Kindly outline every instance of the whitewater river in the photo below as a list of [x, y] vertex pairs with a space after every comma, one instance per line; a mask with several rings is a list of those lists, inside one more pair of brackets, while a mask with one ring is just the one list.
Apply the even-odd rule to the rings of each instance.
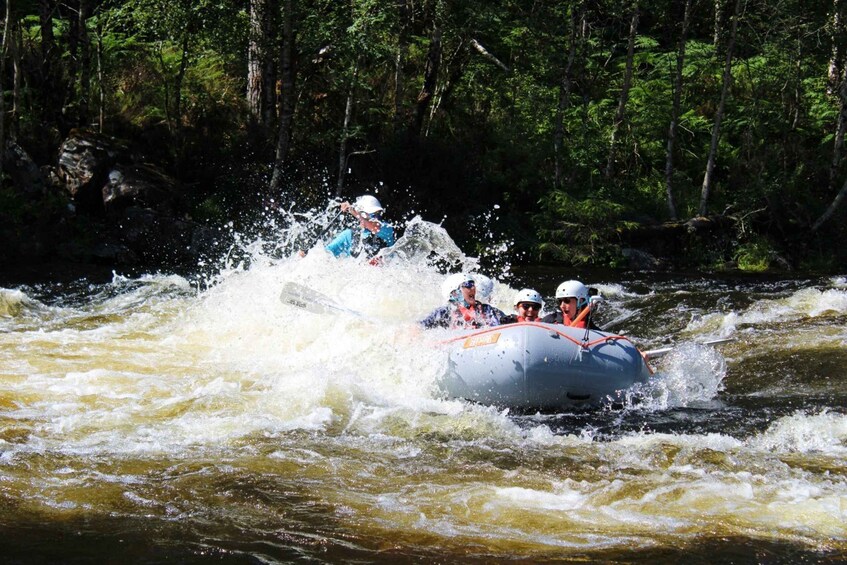
[[[678, 346], [658, 363], [654, 381], [641, 401], [620, 408], [550, 414], [521, 414], [439, 397], [438, 382], [447, 365], [440, 332], [422, 332], [412, 323], [442, 302], [443, 273], [423, 262], [395, 261], [376, 268], [314, 250], [303, 259], [254, 258], [202, 279], [163, 274], [127, 278], [117, 275], [108, 283], [0, 287], [0, 551], [5, 562], [67, 561], [150, 562], [406, 561], [595, 560], [635, 562], [823, 562], [847, 559], [847, 327], [847, 279], [838, 276], [763, 281], [609, 274], [585, 280], [599, 287], [608, 300], [601, 314], [645, 349]], [[316, 314], [282, 304], [279, 290], [288, 281], [298, 282], [366, 316]], [[489, 275], [497, 279], [491, 301], [506, 311], [515, 288], [529, 282], [550, 299], [562, 275], [541, 270]], [[728, 335], [737, 340], [712, 349], [694, 343]]]

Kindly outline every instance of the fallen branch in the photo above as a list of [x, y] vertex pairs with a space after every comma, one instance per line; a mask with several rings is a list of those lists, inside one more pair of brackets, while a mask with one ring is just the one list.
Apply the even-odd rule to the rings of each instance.
[[492, 54], [481, 44], [475, 39], [471, 39], [470, 43], [478, 53], [479, 53], [484, 57], [509, 74], [511, 72], [509, 67]]

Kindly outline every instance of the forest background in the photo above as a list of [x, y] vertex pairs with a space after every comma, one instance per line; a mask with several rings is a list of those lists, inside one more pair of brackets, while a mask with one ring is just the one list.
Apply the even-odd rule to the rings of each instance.
[[[480, 230], [500, 233], [523, 260], [624, 266], [628, 248], [667, 257], [675, 268], [708, 268], [837, 270], [847, 257], [843, 199], [847, 194], [844, 138], [847, 119], [845, 0], [276, 0], [6, 0], [4, 8], [0, 87], [0, 148], [15, 143], [43, 168], [55, 167], [59, 147], [74, 131], [85, 130], [118, 138], [138, 160], [155, 164], [179, 182], [185, 195], [184, 218], [209, 225], [244, 222], [270, 208], [301, 210], [375, 190], [395, 220], [418, 214], [445, 227], [468, 253], [484, 254], [489, 241]], [[72, 237], [94, 237], [108, 216], [67, 206], [69, 197], [46, 188], [36, 199], [4, 173], [0, 194], [0, 239], [7, 250], [25, 240], [32, 224], [50, 224], [71, 209]]]

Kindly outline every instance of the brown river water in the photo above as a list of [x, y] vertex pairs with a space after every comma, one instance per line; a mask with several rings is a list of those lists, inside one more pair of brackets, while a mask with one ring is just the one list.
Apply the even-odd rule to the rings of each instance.
[[[531, 415], [441, 397], [438, 384], [448, 361], [438, 344], [444, 333], [421, 331], [414, 322], [442, 302], [443, 274], [428, 261], [405, 257], [376, 268], [314, 249], [304, 258], [272, 258], [255, 249], [249, 263], [235, 262], [202, 279], [163, 274], [113, 278], [105, 283], [6, 285], [0, 289], [0, 546], [3, 562], [403, 562], [596, 561], [621, 562], [841, 562], [847, 559], [847, 277], [736, 278], [577, 273], [607, 298], [599, 315], [646, 350], [674, 345], [672, 353], [656, 361], [653, 383], [622, 406]], [[526, 284], [539, 288], [551, 310], [553, 290], [564, 277], [548, 269], [488, 274], [496, 281], [490, 301], [508, 312], [513, 291]], [[364, 315], [320, 315], [281, 303], [280, 287], [291, 280]], [[713, 348], [697, 343], [723, 336], [736, 340]]]

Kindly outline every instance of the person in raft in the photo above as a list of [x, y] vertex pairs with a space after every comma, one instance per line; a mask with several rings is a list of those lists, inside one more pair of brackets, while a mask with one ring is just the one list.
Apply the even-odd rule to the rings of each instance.
[[380, 249], [393, 245], [395, 241], [394, 227], [382, 219], [383, 207], [376, 197], [367, 194], [361, 196], [352, 204], [346, 200], [340, 204], [341, 212], [347, 212], [358, 220], [361, 229], [354, 230], [349, 228], [342, 231], [331, 241], [326, 245], [326, 249], [336, 256], [358, 256], [363, 255], [368, 258], [373, 258]]
[[469, 329], [500, 325], [500, 319], [506, 315], [501, 311], [489, 305], [476, 300], [476, 283], [472, 275], [465, 275], [457, 286], [450, 294], [447, 305], [437, 308], [419, 323], [425, 328]]
[[525, 288], [517, 292], [514, 299], [514, 305], [515, 313], [501, 318], [500, 323], [504, 324], [524, 322], [535, 322], [540, 321], [539, 316], [540, 312], [543, 307], [543, 300], [541, 296], [536, 290]]
[[[581, 282], [574, 280], [569, 280], [560, 284], [557, 289], [555, 295], [558, 310], [545, 316], [541, 321], [547, 323], [556, 323], [585, 329], [600, 330], [590, 319], [591, 311], [583, 312], [587, 308], [592, 308], [592, 301], [589, 295], [589, 289]], [[574, 323], [578, 318], [578, 322]]]

